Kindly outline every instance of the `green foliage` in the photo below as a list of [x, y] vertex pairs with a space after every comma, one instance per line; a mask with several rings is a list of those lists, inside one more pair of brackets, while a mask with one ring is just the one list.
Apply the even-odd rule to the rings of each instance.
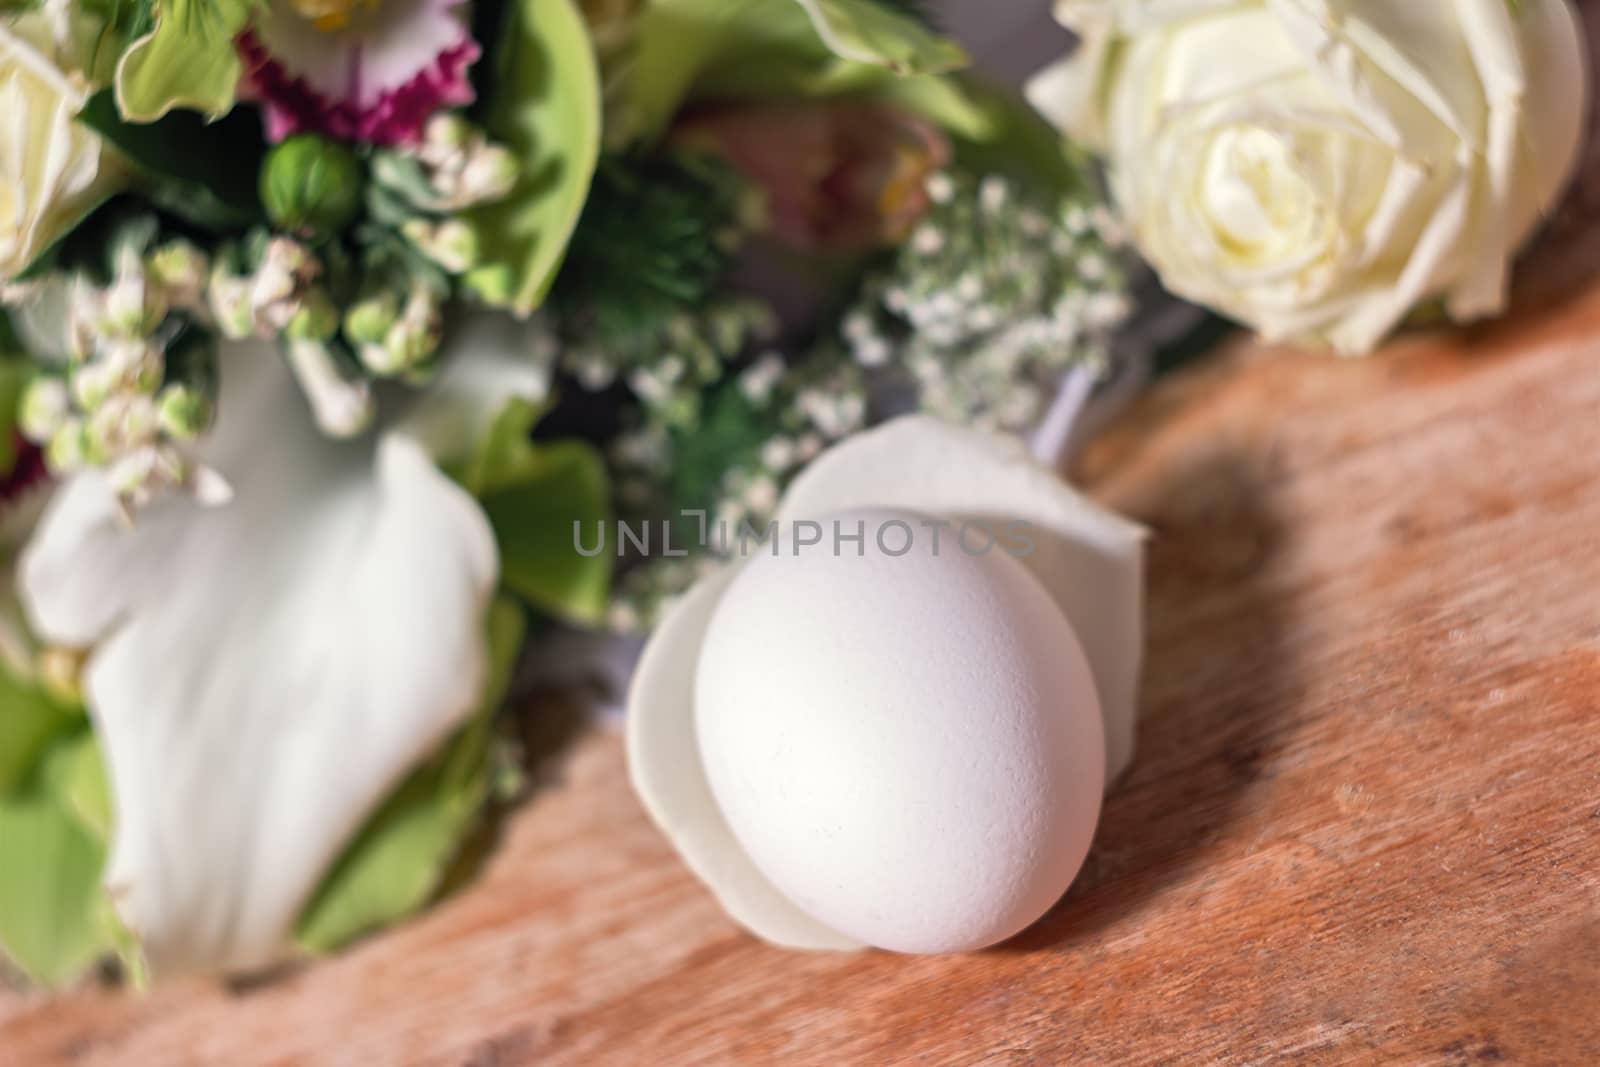
[[670, 497], [663, 512], [675, 516], [682, 516], [684, 512], [702, 510], [714, 512], [722, 500], [727, 472], [755, 464], [763, 445], [773, 437], [775, 414], [751, 402], [735, 381], [728, 381], [716, 389], [705, 404], [703, 420], [690, 432], [674, 434], [673, 459], [668, 486]]
[[33, 980], [48, 987], [63, 984], [75, 978], [110, 946], [102, 928], [102, 898], [98, 878], [104, 860], [103, 847], [57, 799], [39, 791], [0, 800], [0, 941], [8, 956]]
[[633, 338], [658, 331], [671, 315], [696, 310], [710, 300], [730, 265], [737, 241], [736, 218], [741, 193], [739, 179], [726, 166], [706, 157], [658, 156], [638, 159], [610, 157], [600, 167], [566, 261], [552, 291], [550, 305], [565, 330], [576, 330], [602, 344], [627, 346]]
[[1022, 180], [1025, 185], [1046, 190], [1059, 197], [1076, 198], [1096, 192], [1093, 161], [1085, 152], [1061, 138], [1059, 132], [1014, 92], [995, 87], [974, 76], [960, 79], [959, 91], [965, 107], [966, 122], [940, 107], [936, 99], [906, 98], [902, 102], [951, 130], [955, 139], [959, 164], [969, 172], [1005, 174]]
[[524, 632], [522, 609], [503, 599], [492, 606], [487, 622], [489, 671], [478, 712], [435, 759], [412, 774], [373, 816], [325, 879], [297, 923], [296, 940], [307, 952], [328, 953], [367, 933], [399, 921], [425, 906], [437, 895], [451, 861], [482, 812], [490, 792], [494, 719], [505, 697]]
[[242, 230], [265, 219], [256, 185], [266, 149], [258, 115], [250, 108], [240, 108], [216, 122], [208, 122], [195, 112], [176, 111], [146, 125], [130, 121], [121, 115], [109, 89], [92, 96], [78, 118], [97, 131], [140, 169], [153, 204], [196, 226], [221, 233]]
[[600, 91], [597, 64], [585, 22], [572, 0], [511, 0], [493, 57], [495, 93], [484, 121], [489, 134], [515, 152], [523, 168], [516, 190], [505, 200], [473, 210], [468, 217], [481, 245], [480, 264], [465, 277], [467, 288], [488, 304], [527, 316], [542, 302], [579, 218], [600, 151]]
[[55, 738], [83, 724], [81, 710], [67, 706], [45, 692], [32, 681], [16, 676], [0, 658], [0, 797], [17, 792], [35, 768], [42, 754]]
[[577, 441], [533, 442], [531, 433], [544, 410], [521, 399], [507, 402], [477, 446], [459, 479], [467, 490], [477, 496], [492, 525], [500, 551], [503, 584], [535, 606], [561, 619], [587, 624], [600, 622], [608, 605], [612, 560], [607, 553], [587, 558], [577, 551], [573, 538], [574, 522], [587, 530], [610, 519], [610, 489], [604, 460], [591, 446]]
[[116, 71], [115, 99], [121, 116], [134, 123], [151, 123], [177, 109], [190, 109], [218, 119], [232, 109], [242, 68], [234, 45], [234, 36], [242, 29], [253, 7], [252, 0], [169, 0], [156, 11], [154, 28], [129, 46]]
[[34, 981], [49, 988], [69, 984], [101, 958], [120, 952], [132, 963], [127, 937], [100, 886], [110, 814], [94, 736], [80, 716], [76, 732], [57, 738], [37, 760], [19, 787], [0, 798], [0, 951]]
[[964, 66], [967, 61], [965, 54], [954, 42], [931, 33], [915, 18], [908, 15], [900, 5], [871, 2], [867, 0], [799, 0], [830, 50], [845, 59], [884, 67], [899, 75], [946, 72]]
[[608, 137], [615, 144], [655, 138], [688, 101], [699, 96], [738, 97], [821, 96], [879, 88], [898, 77], [943, 73], [966, 63], [962, 50], [901, 11], [862, 0], [750, 0], [654, 0], [641, 13], [624, 97]]

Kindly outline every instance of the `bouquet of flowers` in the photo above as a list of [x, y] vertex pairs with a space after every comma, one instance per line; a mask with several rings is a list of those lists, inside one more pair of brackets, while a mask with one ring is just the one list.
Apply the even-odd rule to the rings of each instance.
[[[299, 955], [325, 953], [415, 912], [470, 872], [475, 835], [523, 789], [523, 756], [502, 712], [523, 652], [554, 647], [559, 631], [642, 632], [703, 575], [719, 571], [729, 529], [765, 529], [793, 479], [827, 448], [876, 423], [913, 411], [1003, 434], [1036, 432], [1049, 459], [1087, 394], [1145, 354], [1129, 337], [1140, 250], [1171, 289], [1276, 335], [1363, 352], [1428, 300], [1465, 319], [1500, 308], [1509, 258], [1556, 196], [1576, 152], [1583, 66], [1566, 0], [1424, 2], [1403, 19], [1386, 0], [1298, 4], [1060, 0], [1056, 14], [1084, 43], [1021, 97], [964, 70], [966, 55], [913, 0], [8, 0], [0, 27], [0, 172], [0, 872], [0, 952], [35, 981], [59, 985], [112, 958], [129, 973], [254, 972]], [[1249, 63], [1207, 64], [1205, 49], [1248, 39]], [[1120, 649], [1128, 697], [1138, 658]]]
[[[0, 947], [33, 978], [57, 984], [114, 955], [138, 972], [255, 971], [298, 953], [323, 953], [417, 910], [460, 873], [473, 831], [520, 786], [517, 746], [497, 718], [519, 651], [560, 627], [639, 631], [716, 559], [696, 524], [766, 524], [788, 480], [829, 444], [889, 415], [915, 410], [1019, 432], [1039, 422], [1067, 372], [1092, 381], [1110, 368], [1113, 336], [1130, 312], [1124, 260], [1090, 165], [1013, 95], [957, 72], [965, 57], [911, 5], [883, 0], [160, 0], [49, 0], [9, 7], [0, 36], [8, 200], [0, 242], [4, 319], [0, 620]], [[613, 518], [636, 536], [595, 551]]]

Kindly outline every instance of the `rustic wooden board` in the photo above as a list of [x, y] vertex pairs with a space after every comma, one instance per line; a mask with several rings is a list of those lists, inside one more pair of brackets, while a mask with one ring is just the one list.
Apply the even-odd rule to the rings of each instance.
[[1045, 922], [1010, 945], [972, 957], [810, 956], [773, 951], [737, 932], [654, 832], [627, 788], [618, 738], [594, 731], [573, 749], [558, 783], [514, 817], [481, 878], [428, 915], [336, 959], [241, 990], [189, 981], [141, 997], [97, 987], [54, 999], [0, 992], [0, 1065], [362, 1064], [494, 1067], [558, 1063], [1213, 1063], [1582, 1064], [1600, 1062], [1600, 280], [1600, 159], [1560, 225], [1525, 271], [1517, 314], [1489, 328], [1409, 337], [1381, 360], [1353, 363], [1243, 344], [1161, 385], [1088, 457], [1082, 476], [1105, 498], [1153, 526], [1149, 661], [1140, 760], [1110, 801], [1086, 875]]

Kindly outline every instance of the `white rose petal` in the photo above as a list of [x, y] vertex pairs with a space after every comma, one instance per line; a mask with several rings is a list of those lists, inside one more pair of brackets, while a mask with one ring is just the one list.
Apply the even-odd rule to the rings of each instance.
[[1029, 96], [1047, 117], [1108, 154], [1114, 198], [1142, 251], [1174, 292], [1247, 322], [1270, 339], [1315, 339], [1350, 354], [1370, 351], [1421, 302], [1440, 297], [1452, 317], [1465, 322], [1504, 310], [1510, 261], [1573, 173], [1588, 92], [1581, 33], [1567, 0], [1300, 0], [1061, 0], [1056, 15], [1085, 39], [1078, 52], [1034, 81]]
[[0, 116], [4, 116], [4, 133], [0, 135], [0, 281], [12, 279], [122, 183], [125, 169], [107, 149], [99, 135], [75, 119], [94, 89], [83, 72], [98, 38], [98, 31], [81, 17], [69, 25], [66, 39], [58, 38], [56, 20], [47, 12], [37, 11], [0, 21]]

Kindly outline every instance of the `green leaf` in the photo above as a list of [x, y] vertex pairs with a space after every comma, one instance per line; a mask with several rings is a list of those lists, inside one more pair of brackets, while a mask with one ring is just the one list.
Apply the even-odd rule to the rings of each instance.
[[116, 101], [122, 116], [135, 123], [150, 123], [179, 108], [195, 110], [213, 118], [223, 117], [233, 106], [242, 69], [234, 44], [234, 36], [243, 28], [252, 7], [250, 0], [172, 0], [161, 5], [156, 28], [130, 45], [117, 66], [115, 82]]
[[902, 76], [933, 74], [964, 65], [966, 58], [957, 46], [933, 33], [911, 17], [861, 0], [835, 0], [819, 4], [782, 0], [655, 0], [641, 14], [636, 36], [638, 42], [626, 82], [626, 94], [609, 137], [615, 144], [656, 137], [690, 99], [705, 96], [724, 98], [813, 97], [875, 92]]
[[117, 948], [116, 926], [100, 883], [105, 851], [103, 843], [87, 830], [41, 775], [20, 794], [0, 799], [0, 949], [34, 981], [44, 986], [59, 986], [74, 980], [98, 959]]
[[612, 556], [606, 552], [586, 557], [576, 549], [573, 526], [589, 531], [610, 519], [610, 493], [604, 461], [592, 447], [579, 441], [534, 442], [530, 435], [544, 409], [516, 398], [505, 405], [479, 443], [460, 480], [478, 498], [494, 530], [501, 557], [502, 583], [532, 604], [560, 618], [589, 625], [601, 622], [609, 602]]
[[120, 114], [111, 90], [103, 90], [90, 98], [78, 118], [95, 130], [139, 168], [145, 177], [151, 199], [160, 207], [196, 225], [213, 230], [241, 230], [265, 219], [258, 192], [258, 177], [266, 149], [259, 116], [251, 108], [241, 108], [213, 123], [190, 111], [173, 112], [147, 125], [128, 121]]
[[1086, 152], [1069, 142], [1019, 95], [972, 77], [959, 79], [959, 90], [970, 122], [954, 122], [947, 105], [932, 97], [902, 99], [902, 104], [949, 128], [956, 139], [957, 154], [967, 168], [979, 173], [1005, 173], [1042, 185], [1062, 196], [1082, 195], [1094, 188], [1094, 163]]
[[912, 17], [870, 0], [798, 0], [809, 16], [824, 42], [837, 56], [857, 62], [882, 66], [900, 75], [942, 73], [966, 66], [967, 56], [954, 42], [933, 33]]
[[553, 279], [583, 207], [598, 158], [600, 143], [600, 94], [598, 70], [586, 23], [572, 0], [512, 0], [494, 57], [496, 89], [485, 122], [491, 134], [516, 152], [523, 170], [517, 187], [506, 200], [474, 210], [467, 216], [479, 239], [482, 262], [465, 277], [466, 287], [487, 303], [526, 316], [540, 304]]
[[110, 840], [112, 828], [112, 801], [104, 763], [96, 737], [92, 730], [85, 729], [53, 746], [41, 772], [51, 792], [92, 836], [104, 843]]
[[323, 882], [297, 923], [296, 940], [305, 950], [317, 954], [328, 953], [367, 933], [397, 922], [425, 906], [436, 895], [450, 862], [484, 807], [490, 788], [492, 722], [505, 696], [524, 632], [522, 609], [503, 599], [493, 604], [487, 622], [489, 674], [478, 713], [434, 760], [411, 775], [369, 821]]
[[81, 712], [57, 701], [45, 693], [33, 681], [17, 677], [0, 658], [0, 798], [16, 792], [32, 772], [52, 740], [83, 722]]

